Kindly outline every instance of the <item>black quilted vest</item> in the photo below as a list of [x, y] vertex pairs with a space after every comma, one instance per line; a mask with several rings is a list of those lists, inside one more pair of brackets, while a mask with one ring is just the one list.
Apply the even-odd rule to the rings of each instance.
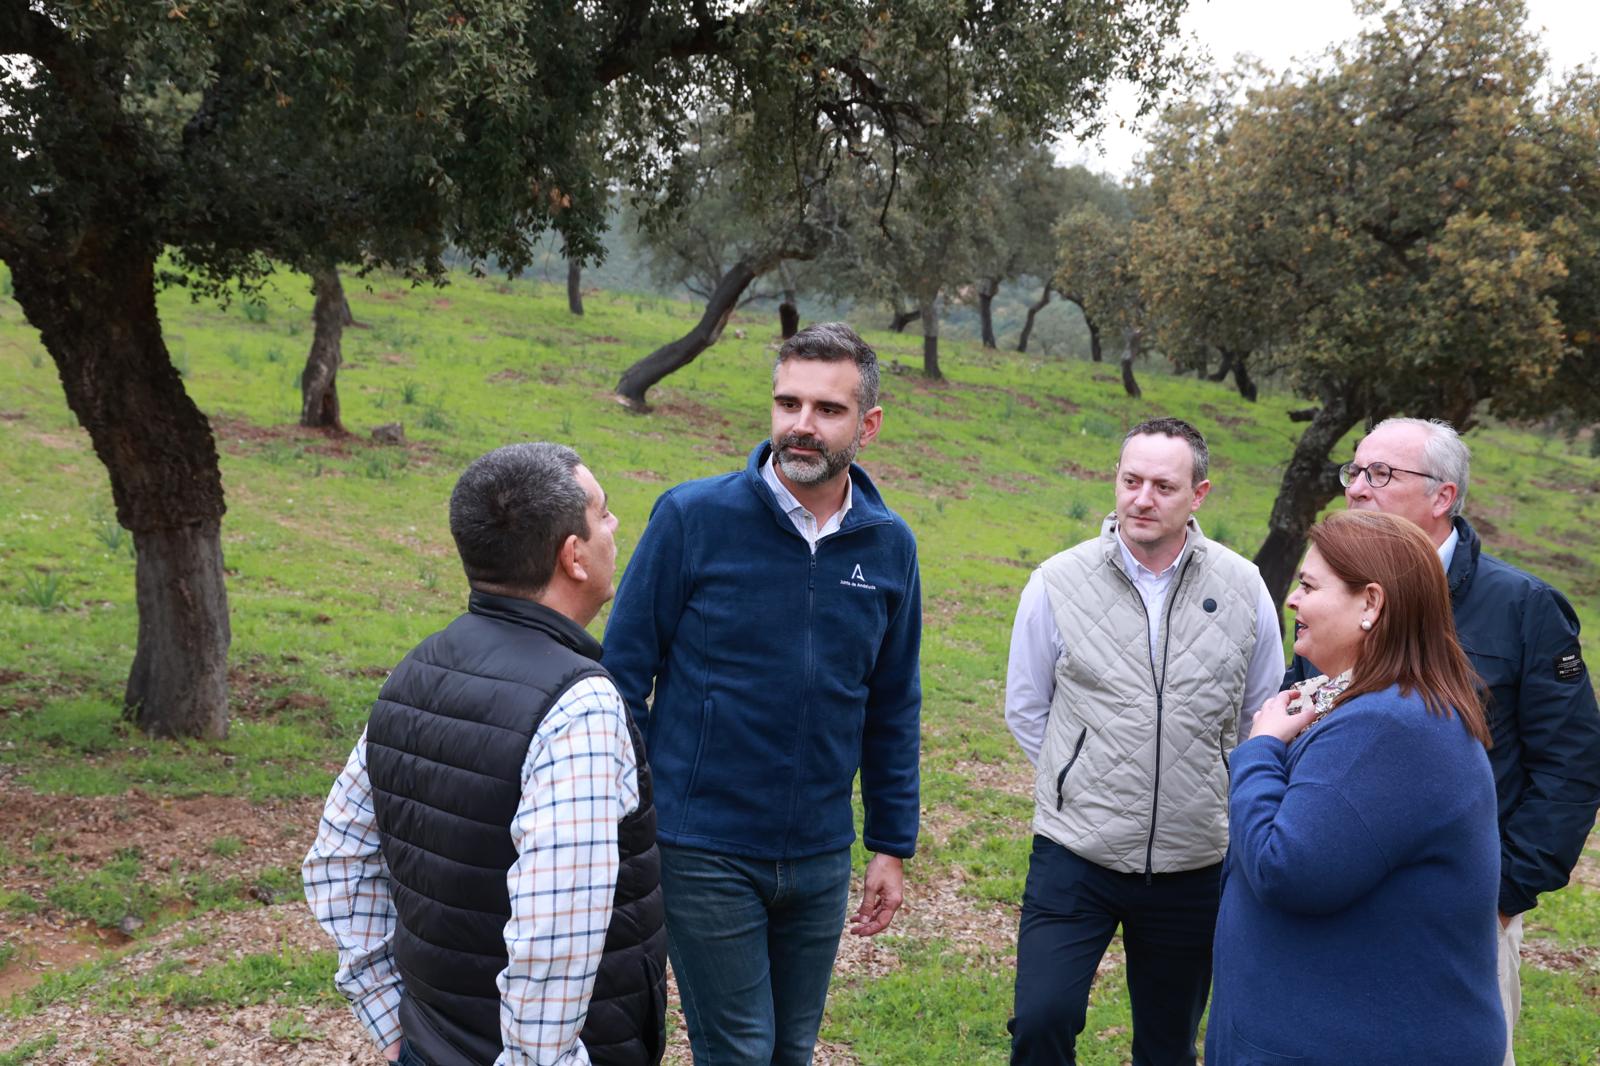
[[[491, 1065], [502, 1050], [497, 976], [508, 961], [502, 932], [511, 912], [505, 877], [516, 858], [509, 831], [521, 796], [521, 772], [533, 734], [557, 698], [582, 677], [603, 676], [600, 644], [571, 619], [530, 601], [472, 592], [468, 612], [415, 648], [385, 682], [368, 722], [367, 755], [376, 815], [398, 920], [392, 946], [403, 984], [400, 1019], [405, 1038], [433, 1066]], [[663, 1055], [665, 993], [665, 936], [652, 790], [641, 738], [630, 721], [640, 792], [640, 807], [619, 825], [620, 870], [603, 955], [581, 1038], [595, 1066], [653, 1066]]]

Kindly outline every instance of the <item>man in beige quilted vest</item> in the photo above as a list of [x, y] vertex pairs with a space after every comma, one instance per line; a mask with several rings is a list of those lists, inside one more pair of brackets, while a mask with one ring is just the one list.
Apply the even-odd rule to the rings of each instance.
[[1036, 769], [1034, 837], [1020, 923], [1011, 1062], [1073, 1064], [1094, 975], [1116, 929], [1122, 926], [1133, 1021], [1134, 1066], [1194, 1066], [1196, 1033], [1208, 996], [1221, 864], [1227, 847], [1228, 757], [1256, 709], [1279, 688], [1285, 664], [1276, 609], [1254, 564], [1206, 537], [1193, 517], [1210, 491], [1208, 446], [1196, 428], [1176, 418], [1143, 422], [1127, 433], [1116, 470], [1116, 507], [1098, 537], [1054, 556], [1035, 570], [1020, 598], [1008, 661], [1006, 723]]

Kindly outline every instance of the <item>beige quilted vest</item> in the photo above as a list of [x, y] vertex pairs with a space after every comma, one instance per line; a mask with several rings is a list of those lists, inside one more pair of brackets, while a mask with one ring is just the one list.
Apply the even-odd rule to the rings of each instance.
[[1108, 521], [1101, 536], [1052, 557], [1039, 568], [1065, 649], [1056, 665], [1054, 694], [1036, 780], [1034, 830], [1084, 858], [1113, 871], [1164, 873], [1200, 868], [1221, 861], [1227, 848], [1227, 759], [1235, 743], [1248, 666], [1256, 643], [1259, 572], [1253, 564], [1223, 546], [1206, 540], [1191, 518], [1188, 548], [1167, 595], [1157, 651], [1152, 662], [1143, 600], [1124, 571], [1114, 521]]

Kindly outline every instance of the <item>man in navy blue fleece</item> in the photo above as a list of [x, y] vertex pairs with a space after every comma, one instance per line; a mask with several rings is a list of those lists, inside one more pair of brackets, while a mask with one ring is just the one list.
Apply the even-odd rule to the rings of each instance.
[[[1400, 515], [1418, 524], [1435, 543], [1446, 571], [1459, 641], [1488, 691], [1487, 710], [1493, 741], [1489, 756], [1496, 780], [1501, 842], [1499, 903], [1501, 996], [1509, 1030], [1514, 1028], [1521, 1000], [1518, 967], [1523, 913], [1536, 905], [1537, 895], [1564, 887], [1590, 833], [1600, 801], [1600, 710], [1580, 651], [1578, 618], [1564, 596], [1541, 580], [1482, 551], [1479, 536], [1462, 516], [1471, 459], [1467, 447], [1447, 423], [1398, 417], [1381, 423], [1357, 446], [1354, 461], [1340, 469], [1349, 507]], [[1285, 681], [1291, 684], [1322, 672], [1297, 656]], [[1513, 1062], [1509, 1038], [1505, 1064]]]
[[849, 327], [835, 323], [809, 327], [783, 343], [774, 366], [770, 439], [753, 450], [745, 470], [678, 485], [659, 498], [621, 583], [605, 634], [604, 660], [646, 737], [655, 790], [670, 952], [697, 1065], [810, 1063], [848, 902], [853, 839], [852, 783], [859, 770], [866, 846], [872, 853], [851, 932], [867, 937], [886, 929], [903, 899], [902, 860], [913, 854], [918, 826], [920, 582], [914, 537], [853, 459], [882, 426], [876, 355]]

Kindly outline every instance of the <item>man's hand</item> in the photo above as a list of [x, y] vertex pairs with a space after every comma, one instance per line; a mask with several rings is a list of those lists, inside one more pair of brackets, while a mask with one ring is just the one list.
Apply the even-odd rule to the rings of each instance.
[[401, 1052], [402, 1041], [397, 1040], [384, 1049], [382, 1053], [385, 1060], [392, 1062], [398, 1060]]
[[869, 862], [865, 875], [862, 901], [852, 920], [851, 934], [859, 936], [873, 936], [887, 928], [903, 902], [903, 864], [900, 858], [884, 854], [875, 854]]
[[1513, 916], [1505, 914], [1503, 911], [1498, 913], [1500, 928], [1503, 930], [1507, 928]]

